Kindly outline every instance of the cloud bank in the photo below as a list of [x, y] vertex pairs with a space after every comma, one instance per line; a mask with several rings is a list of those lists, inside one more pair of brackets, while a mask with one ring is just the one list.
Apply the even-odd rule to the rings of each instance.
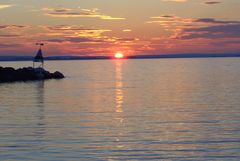
[[96, 8], [92, 9], [80, 9], [80, 8], [77, 10], [66, 8], [61, 8], [57, 9], [51, 8], [44, 8], [41, 10], [47, 11], [51, 11], [45, 14], [48, 16], [53, 17], [70, 18], [97, 18], [105, 20], [122, 20], [126, 19], [122, 17], [115, 17], [104, 14], [99, 12], [100, 11]]

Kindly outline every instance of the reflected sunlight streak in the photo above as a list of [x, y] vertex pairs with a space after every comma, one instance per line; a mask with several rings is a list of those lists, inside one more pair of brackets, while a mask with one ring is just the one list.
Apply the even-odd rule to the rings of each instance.
[[122, 61], [116, 61], [116, 83], [115, 94], [116, 108], [116, 112], [118, 113], [122, 113], [123, 111], [122, 104], [123, 106], [123, 98], [124, 98], [123, 94], [123, 90], [122, 87], [123, 89], [122, 74]]

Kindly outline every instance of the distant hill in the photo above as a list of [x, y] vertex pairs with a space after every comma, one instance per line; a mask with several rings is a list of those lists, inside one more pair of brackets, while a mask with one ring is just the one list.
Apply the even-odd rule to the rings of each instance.
[[[104, 56], [51, 56], [47, 57], [44, 57], [45, 60], [89, 60], [94, 59], [92, 60], [97, 59], [110, 59], [110, 57]], [[31, 56], [0, 56], [0, 61], [32, 61], [33, 59], [33, 57]]]
[[163, 58], [203, 58], [220, 57], [240, 57], [240, 53], [223, 54], [202, 54], [194, 53], [192, 54], [171, 54], [155, 55], [140, 55], [130, 56], [127, 58], [132, 59], [146, 59]]
[[[240, 53], [232, 53], [230, 54], [171, 54], [153, 55], [139, 55], [129, 56], [125, 58], [127, 59], [151, 59], [170, 58], [205, 58], [224, 57], [240, 57]], [[106, 59], [110, 59], [113, 57], [107, 56], [50, 56], [43, 59], [48, 60], [89, 60]], [[0, 56], [0, 61], [32, 61], [34, 57], [30, 56]]]
[[33, 60], [33, 57], [29, 56], [0, 56], [0, 61], [29, 61]]

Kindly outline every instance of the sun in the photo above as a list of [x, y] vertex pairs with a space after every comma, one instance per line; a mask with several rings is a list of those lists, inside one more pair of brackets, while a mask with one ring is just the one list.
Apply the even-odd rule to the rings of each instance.
[[121, 53], [119, 52], [117, 53], [113, 56], [117, 59], [121, 59], [125, 56]]

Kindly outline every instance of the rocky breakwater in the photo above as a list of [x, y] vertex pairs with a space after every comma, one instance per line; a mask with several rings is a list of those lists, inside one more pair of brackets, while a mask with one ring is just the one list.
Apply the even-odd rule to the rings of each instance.
[[0, 67], [0, 83], [5, 82], [25, 81], [45, 80], [46, 79], [60, 79], [64, 78], [64, 76], [61, 72], [57, 71], [53, 73], [51, 73], [42, 68], [37, 68], [27, 67], [16, 69], [15, 69], [11, 67]]

